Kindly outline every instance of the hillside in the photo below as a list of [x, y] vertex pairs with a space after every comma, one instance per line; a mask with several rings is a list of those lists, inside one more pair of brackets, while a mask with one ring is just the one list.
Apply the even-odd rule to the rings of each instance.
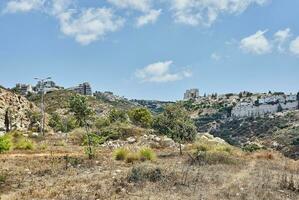
[[178, 102], [182, 105], [189, 111], [190, 115], [195, 121], [199, 132], [207, 132], [224, 139], [231, 144], [244, 148], [254, 145], [258, 148], [268, 148], [280, 151], [287, 156], [295, 159], [299, 159], [299, 110], [286, 110], [282, 112], [271, 113], [255, 117], [234, 117], [230, 115], [232, 110], [239, 102], [248, 102], [252, 101], [255, 102], [264, 95], [270, 95], [268, 94], [256, 94], [248, 93], [242, 96], [241, 93], [237, 95], [230, 94], [203, 98], [197, 101], [190, 101]]
[[[65, 90], [58, 90], [60, 91], [55, 91], [46, 94], [44, 99], [45, 103], [45, 108], [47, 113], [51, 113], [56, 112], [60, 113], [64, 115], [67, 114], [69, 106], [69, 101], [72, 96], [76, 94], [76, 93], [71, 91]], [[89, 105], [91, 106], [93, 110], [95, 110], [98, 115], [104, 115], [106, 114], [113, 108], [123, 109], [128, 107], [124, 107], [122, 103], [113, 103], [105, 101], [101, 99], [90, 96], [87, 96]], [[38, 105], [40, 104], [41, 99], [40, 95], [33, 95], [29, 97], [28, 98], [28, 99]]]
[[5, 119], [6, 113], [9, 120], [10, 127], [11, 129], [16, 128], [22, 130], [26, 130], [29, 126], [31, 122], [30, 117], [30, 112], [38, 111], [38, 109], [35, 105], [35, 104], [29, 101], [24, 97], [13, 93], [3, 88], [0, 88], [0, 132], [5, 130]]

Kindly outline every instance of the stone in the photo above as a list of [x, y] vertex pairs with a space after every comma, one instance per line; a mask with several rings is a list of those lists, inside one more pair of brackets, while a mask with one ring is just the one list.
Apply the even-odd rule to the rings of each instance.
[[136, 142], [137, 141], [136, 138], [132, 137], [128, 137], [130, 138], [127, 138], [127, 142], [130, 144], [132, 144]]
[[172, 139], [165, 136], [162, 138], [161, 137], [160, 145], [163, 147], [174, 147], [176, 145], [174, 141]]
[[38, 137], [39, 135], [39, 133], [33, 132], [32, 135], [32, 137]]
[[161, 138], [157, 136], [153, 138], [153, 141], [158, 142], [162, 141], [161, 140]]

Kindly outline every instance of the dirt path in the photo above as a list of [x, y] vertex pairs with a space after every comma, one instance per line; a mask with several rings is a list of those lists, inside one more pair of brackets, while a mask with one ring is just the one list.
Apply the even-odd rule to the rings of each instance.
[[66, 152], [64, 153], [34, 153], [30, 154], [26, 153], [20, 153], [4, 154], [0, 155], [0, 160], [2, 159], [19, 158], [31, 158], [48, 157], [62, 157], [67, 155], [68, 156], [72, 156], [76, 157], [84, 155], [81, 153], [72, 153]]

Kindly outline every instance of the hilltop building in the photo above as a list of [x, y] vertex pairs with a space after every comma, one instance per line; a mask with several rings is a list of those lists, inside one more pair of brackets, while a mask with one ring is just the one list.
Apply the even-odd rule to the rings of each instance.
[[184, 95], [184, 100], [197, 100], [199, 97], [199, 90], [197, 89], [189, 89], [188, 91], [187, 89]]
[[100, 99], [106, 100], [112, 102], [120, 100], [127, 100], [123, 97], [121, 97], [113, 94], [113, 92], [107, 91], [103, 92], [97, 91], [94, 94], [94, 96]]
[[82, 95], [91, 96], [92, 94], [92, 89], [89, 83], [88, 82], [84, 82], [84, 83], [78, 85], [78, 86], [67, 89], [70, 90]]
[[25, 96], [31, 93], [35, 93], [35, 91], [33, 89], [32, 85], [28, 84], [24, 84], [18, 83], [17, 85], [16, 83], [16, 88], [19, 92], [20, 90], [20, 94]]
[[44, 93], [48, 93], [53, 91], [57, 91], [58, 90], [63, 89], [63, 87], [57, 86], [55, 82], [53, 81], [45, 81], [42, 85], [42, 83], [40, 80], [35, 87], [35, 91], [39, 93], [43, 90], [44, 90]]
[[248, 102], [240, 102], [234, 107], [233, 108], [231, 113], [232, 117], [236, 117], [240, 118], [245, 117], [256, 117], [263, 116], [267, 114], [271, 114], [282, 111], [289, 110], [294, 110], [298, 109], [299, 105], [299, 102], [297, 96], [292, 94], [288, 95], [281, 94], [279, 95], [268, 95], [258, 99], [257, 101], [253, 102], [254, 101]]

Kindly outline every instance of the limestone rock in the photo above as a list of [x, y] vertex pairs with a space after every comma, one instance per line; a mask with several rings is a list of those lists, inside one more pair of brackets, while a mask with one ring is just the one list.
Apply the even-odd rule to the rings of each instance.
[[5, 129], [5, 115], [8, 108], [10, 112], [11, 124], [11, 128], [13, 128], [21, 130], [27, 130], [30, 123], [30, 121], [27, 115], [26, 114], [28, 110], [33, 111], [38, 111], [38, 109], [34, 104], [30, 102], [24, 97], [20, 95], [15, 94], [7, 90], [0, 88], [0, 131], [4, 131]]

